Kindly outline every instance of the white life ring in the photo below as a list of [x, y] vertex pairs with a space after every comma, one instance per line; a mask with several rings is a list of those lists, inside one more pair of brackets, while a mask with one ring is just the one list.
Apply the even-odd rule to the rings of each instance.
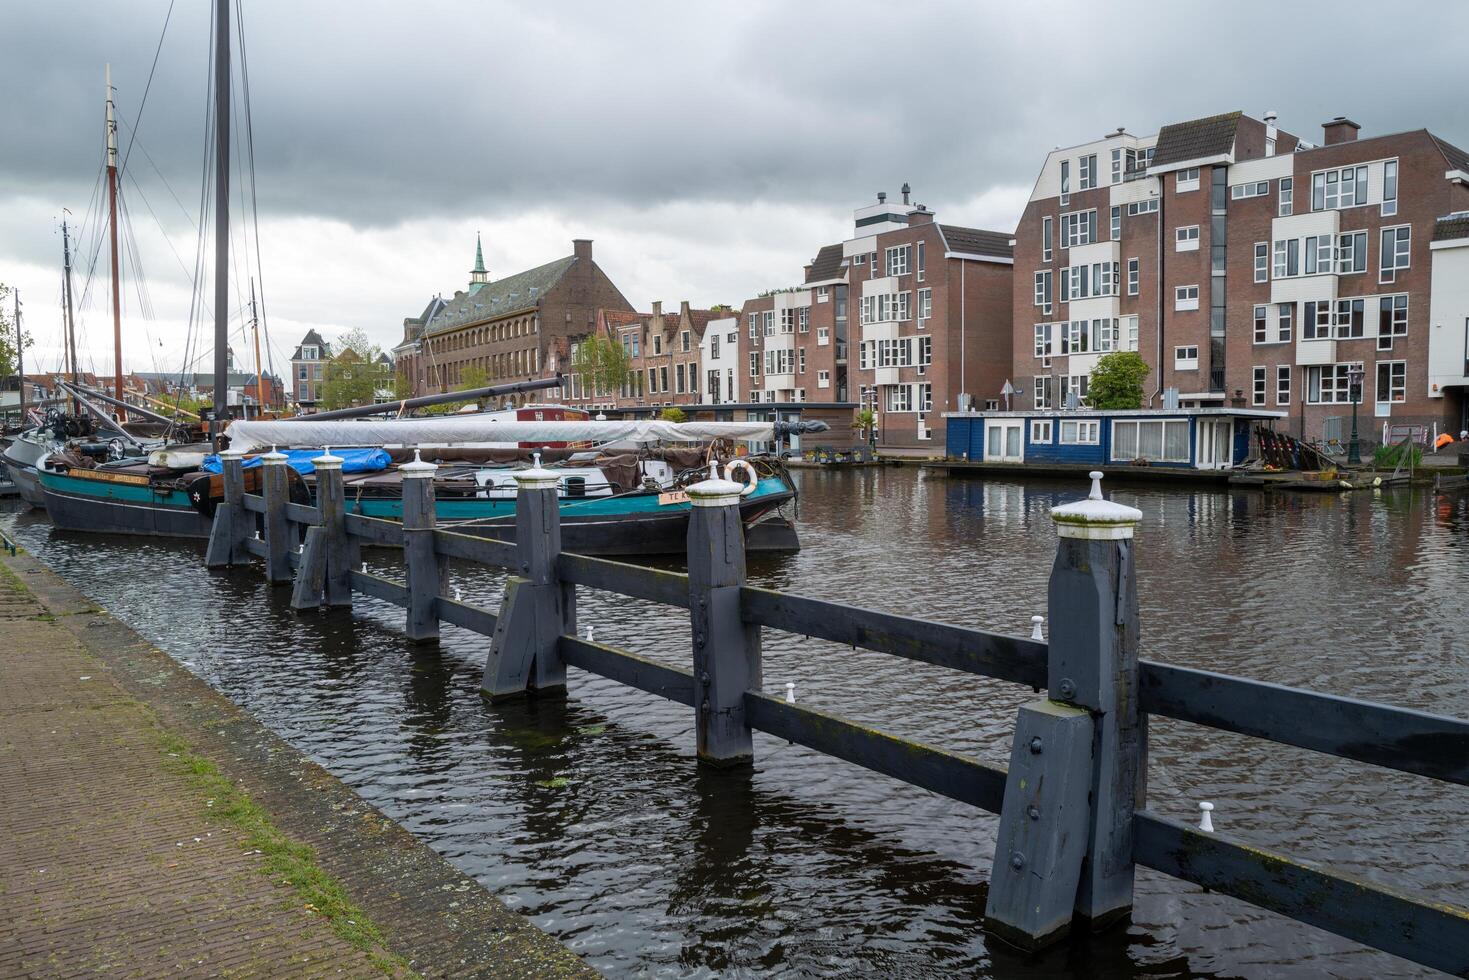
[[742, 497], [750, 495], [757, 487], [759, 479], [754, 467], [747, 461], [742, 459], [736, 459], [726, 464], [724, 472], [725, 479], [734, 482], [738, 482], [734, 475], [739, 470], [743, 470], [747, 476], [744, 487], [741, 492]]

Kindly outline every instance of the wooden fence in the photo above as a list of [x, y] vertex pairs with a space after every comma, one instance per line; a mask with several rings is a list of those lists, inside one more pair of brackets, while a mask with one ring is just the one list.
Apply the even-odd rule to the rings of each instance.
[[[431, 463], [404, 464], [402, 524], [347, 513], [338, 458], [317, 458], [317, 507], [289, 502], [284, 455], [264, 456], [263, 495], [244, 494], [240, 457], [224, 455], [225, 500], [216, 514], [207, 560], [215, 568], [262, 558], [269, 581], [293, 585], [293, 607], [350, 606], [356, 592], [405, 608], [408, 638], [433, 643], [444, 621], [491, 638], [481, 687], [490, 699], [565, 691], [569, 665], [693, 708], [700, 763], [734, 765], [752, 757], [752, 731], [759, 730], [1001, 816], [986, 910], [987, 927], [1007, 939], [1031, 948], [1059, 939], [1079, 917], [1094, 926], [1126, 915], [1132, 906], [1134, 867], [1140, 864], [1448, 973], [1469, 977], [1469, 910], [1268, 850], [1160, 815], [1147, 808], [1147, 726], [1151, 714], [1469, 786], [1469, 721], [1139, 659], [1133, 532], [1142, 514], [1101, 498], [1098, 472], [1087, 500], [1053, 509], [1059, 546], [1049, 583], [1050, 642], [937, 623], [747, 585], [738, 485], [717, 478], [692, 486], [687, 575], [561, 552], [556, 476], [537, 468], [520, 473], [514, 542], [478, 538], [437, 527]], [[886, 733], [762, 692], [761, 633], [766, 627], [1047, 690], [1047, 696], [1019, 709], [1008, 769]], [[586, 587], [688, 609], [692, 628], [691, 670], [577, 636], [577, 587]], [[512, 572], [498, 611], [450, 598], [446, 584], [449, 559], [502, 567]], [[362, 546], [401, 546], [406, 574], [400, 583], [359, 569]]]

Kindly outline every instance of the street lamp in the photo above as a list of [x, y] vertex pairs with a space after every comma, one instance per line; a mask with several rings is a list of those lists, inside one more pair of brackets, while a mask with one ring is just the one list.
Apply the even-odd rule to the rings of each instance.
[[1352, 404], [1352, 423], [1351, 434], [1347, 459], [1348, 464], [1357, 465], [1361, 464], [1360, 446], [1358, 428], [1358, 405], [1361, 399], [1363, 381], [1365, 372], [1361, 366], [1352, 366], [1349, 370], [1349, 394]]

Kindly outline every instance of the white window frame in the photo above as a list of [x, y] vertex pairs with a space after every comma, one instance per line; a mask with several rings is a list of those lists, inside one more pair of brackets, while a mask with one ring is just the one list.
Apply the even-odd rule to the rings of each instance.
[[1054, 237], [1054, 227], [1053, 218], [1048, 215], [1042, 217], [1042, 262], [1049, 262], [1053, 261]]
[[1175, 287], [1175, 311], [1190, 311], [1199, 309], [1199, 301], [1200, 293], [1198, 284], [1189, 284]]
[[1398, 209], [1398, 201], [1399, 165], [1398, 160], [1394, 158], [1383, 162], [1383, 197], [1379, 213], [1383, 216], [1396, 216]]
[[1091, 244], [1097, 242], [1097, 212], [1094, 208], [1082, 211], [1063, 213], [1061, 217], [1062, 235], [1062, 248], [1068, 248]]
[[[1397, 273], [1411, 268], [1411, 225], [1404, 224], [1382, 227], [1379, 232], [1380, 259], [1379, 264], [1379, 283], [1395, 282]], [[1393, 235], [1392, 248], [1388, 248], [1388, 234]]]
[[1254, 283], [1264, 283], [1269, 281], [1270, 265], [1270, 244], [1266, 242], [1257, 242], [1254, 246]]
[[1140, 259], [1136, 257], [1127, 259], [1127, 295], [1131, 296], [1135, 296], [1139, 295], [1140, 285]]
[[[1399, 404], [1406, 401], [1407, 378], [1407, 361], [1402, 359], [1376, 362], [1374, 374], [1374, 397], [1378, 404]], [[1383, 399], [1379, 397], [1385, 367], [1388, 375], [1388, 399]], [[1393, 374], [1398, 375], [1395, 381]]]
[[1174, 371], [1198, 370], [1199, 364], [1199, 347], [1195, 345], [1183, 345], [1174, 347]]
[[819, 370], [817, 373], [817, 387], [820, 389], [825, 389], [830, 387], [830, 370]]
[[1263, 406], [1267, 404], [1268, 390], [1268, 371], [1265, 365], [1257, 365], [1252, 368], [1252, 406]]
[[1054, 431], [1053, 420], [1049, 419], [1032, 419], [1030, 423], [1030, 443], [1035, 444], [1052, 444]]
[[1179, 194], [1199, 191], [1200, 185], [1200, 169], [1195, 167], [1179, 170], [1175, 177], [1175, 193]]
[[1100, 445], [1100, 419], [1061, 419], [1058, 436], [1058, 445]]
[[907, 275], [911, 268], [911, 249], [909, 245], [888, 246], [885, 251], [885, 259], [888, 276]]
[[1089, 154], [1079, 157], [1078, 190], [1082, 191], [1095, 189], [1097, 185], [1097, 154]]
[[1120, 241], [1122, 229], [1122, 205], [1115, 205], [1110, 208], [1110, 241]]
[[1175, 227], [1175, 250], [1179, 252], [1190, 251], [1197, 251], [1199, 247], [1200, 231], [1199, 225], [1188, 225]]
[[1278, 186], [1278, 216], [1290, 216], [1293, 212], [1293, 177], [1281, 177]]
[[1276, 392], [1275, 397], [1277, 406], [1288, 406], [1291, 402], [1292, 370], [1291, 364], [1276, 365]]

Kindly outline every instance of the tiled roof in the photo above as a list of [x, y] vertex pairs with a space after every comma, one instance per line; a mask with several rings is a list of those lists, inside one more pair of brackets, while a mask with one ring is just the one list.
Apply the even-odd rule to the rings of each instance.
[[489, 283], [473, 294], [457, 293], [452, 299], [445, 298], [445, 308], [431, 319], [425, 330], [425, 334], [435, 334], [537, 305], [546, 292], [556, 285], [576, 261], [574, 254]]
[[840, 278], [842, 273], [843, 257], [843, 248], [841, 244], [835, 244], [822, 247], [811, 263], [811, 271], [805, 282], [821, 282]]
[[609, 328], [616, 328], [628, 326], [641, 322], [646, 315], [631, 311], [613, 310], [602, 310], [604, 322]]
[[942, 224], [940, 228], [950, 251], [971, 254], [1000, 257], [1013, 257], [1012, 234], [970, 228], [952, 225]]
[[1469, 153], [1430, 134], [1433, 140], [1445, 157], [1451, 169], [1469, 171]]
[[1238, 121], [1243, 114], [1239, 111], [1164, 126], [1160, 131], [1153, 159], [1152, 166], [1157, 167], [1229, 153], [1233, 149]]
[[291, 357], [292, 361], [302, 359], [301, 349], [302, 345], [316, 345], [319, 349], [319, 358], [324, 359], [331, 358], [330, 346], [314, 329], [310, 329], [296, 348]]
[[1469, 238], [1469, 212], [1457, 212], [1437, 219], [1432, 237], [1433, 241], [1440, 241]]

